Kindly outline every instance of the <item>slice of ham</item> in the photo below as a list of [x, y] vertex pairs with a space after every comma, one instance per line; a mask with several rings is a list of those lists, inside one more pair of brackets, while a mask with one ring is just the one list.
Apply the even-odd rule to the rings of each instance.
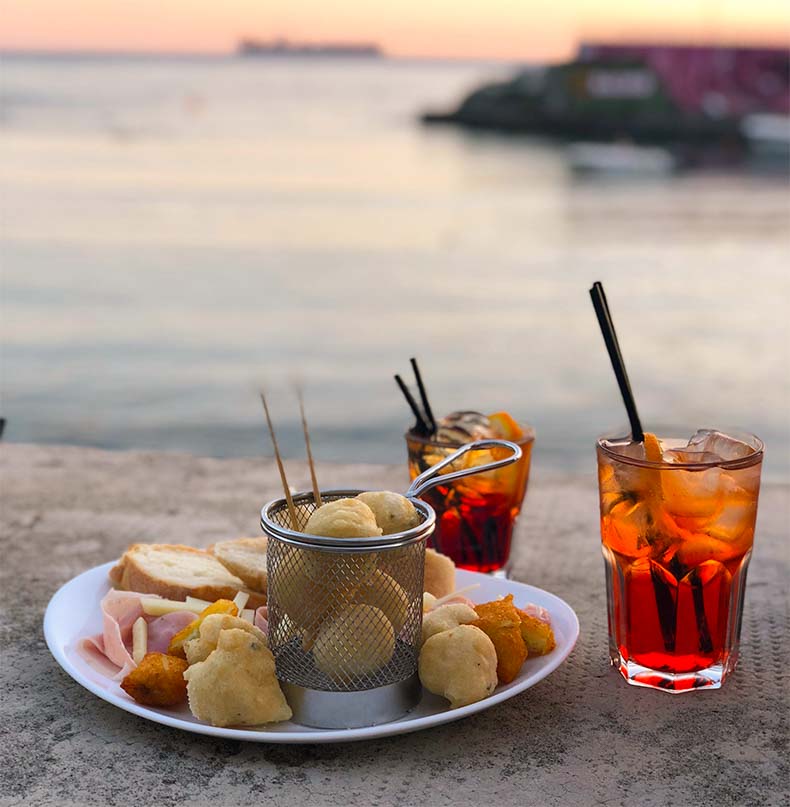
[[528, 615], [549, 625], [551, 624], [551, 620], [549, 612], [545, 608], [528, 602], [523, 608], [519, 609]]
[[148, 652], [166, 653], [174, 635], [196, 620], [197, 615], [189, 611], [177, 611], [155, 618], [148, 622], [148, 637], [147, 648]]
[[265, 634], [268, 636], [268, 606], [261, 606], [256, 609], [254, 617], [253, 624], [261, 630]]
[[187, 611], [170, 613], [159, 617], [144, 615], [141, 603], [142, 598], [151, 598], [156, 596], [134, 592], [118, 591], [113, 589], [100, 602], [103, 618], [103, 632], [95, 636], [84, 638], [77, 643], [77, 652], [94, 670], [114, 680], [120, 680], [137, 666], [132, 657], [132, 628], [138, 617], [143, 616], [148, 624], [148, 652], [166, 652], [173, 636], [197, 618], [195, 614]]
[[140, 593], [119, 591], [112, 589], [102, 600], [100, 604], [103, 616], [103, 630], [102, 634], [81, 640], [79, 649], [85, 650], [83, 657], [90, 663], [95, 661], [95, 654], [90, 652], [90, 648], [97, 650], [120, 670], [111, 678], [118, 680], [126, 676], [136, 665], [130, 653], [132, 627], [137, 618], [143, 615]]

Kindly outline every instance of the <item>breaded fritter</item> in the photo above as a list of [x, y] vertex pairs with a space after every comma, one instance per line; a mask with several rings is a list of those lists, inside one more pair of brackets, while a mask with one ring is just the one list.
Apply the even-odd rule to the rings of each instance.
[[555, 647], [556, 643], [552, 628], [550, 624], [527, 613], [523, 610], [517, 608], [521, 621], [520, 628], [522, 637], [527, 647], [529, 656], [542, 656], [552, 651]]
[[416, 526], [421, 522], [419, 514], [411, 501], [402, 495], [391, 491], [370, 491], [359, 494], [356, 498], [363, 502], [373, 511], [376, 522], [385, 535], [406, 531]]
[[492, 694], [497, 684], [497, 656], [494, 646], [488, 636], [481, 630], [470, 625], [461, 625], [450, 630], [443, 631], [428, 638], [421, 650], [419, 660], [419, 674], [421, 682], [426, 689], [449, 700], [452, 709], [478, 701]]
[[263, 641], [245, 630], [234, 628], [223, 630], [219, 633], [216, 649], [205, 660], [190, 666], [185, 673], [190, 710], [195, 717], [217, 726], [242, 726], [257, 725], [290, 719], [292, 712], [285, 699], [275, 674], [274, 656]]
[[137, 702], [144, 705], [159, 707], [174, 706], [187, 700], [187, 685], [183, 675], [188, 666], [185, 660], [166, 654], [153, 652], [145, 655], [139, 665], [126, 676], [120, 684], [121, 688]]
[[452, 629], [462, 624], [469, 624], [474, 622], [478, 619], [478, 615], [472, 607], [462, 603], [454, 603], [441, 606], [424, 615], [422, 626], [422, 642], [427, 641], [432, 636], [443, 631]]
[[227, 629], [239, 629], [247, 632], [268, 646], [267, 638], [264, 633], [250, 622], [230, 614], [213, 614], [206, 617], [200, 625], [198, 636], [186, 642], [184, 646], [187, 662], [191, 665], [204, 660], [216, 649], [220, 632]]
[[510, 683], [515, 679], [528, 655], [527, 648], [521, 633], [521, 617], [513, 602], [512, 593], [505, 598], [474, 606], [479, 618], [472, 624], [485, 632], [493, 642], [497, 656], [497, 673], [500, 683]]
[[344, 682], [357, 677], [374, 673], [390, 661], [394, 652], [395, 638], [392, 623], [380, 608], [364, 604], [343, 606], [334, 616], [323, 623], [312, 647], [313, 656], [317, 667], [332, 680]]

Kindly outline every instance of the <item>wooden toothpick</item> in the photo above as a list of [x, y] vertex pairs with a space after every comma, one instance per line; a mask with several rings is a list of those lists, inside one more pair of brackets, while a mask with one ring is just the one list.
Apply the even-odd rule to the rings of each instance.
[[322, 504], [322, 500], [316, 474], [309, 435], [309, 431], [306, 419], [304, 408], [303, 394], [300, 385], [296, 389], [298, 398], [306, 449], [312, 484], [315, 504], [319, 508]]
[[264, 392], [260, 390], [260, 397], [263, 405], [271, 439], [286, 501], [288, 506], [291, 522], [292, 529], [298, 532], [298, 525], [295, 506], [291, 495], [279, 450], [273, 426]]

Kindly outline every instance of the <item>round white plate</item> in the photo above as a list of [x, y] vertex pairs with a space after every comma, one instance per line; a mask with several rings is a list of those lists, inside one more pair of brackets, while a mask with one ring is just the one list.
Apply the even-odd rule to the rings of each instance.
[[568, 657], [578, 637], [579, 625], [575, 612], [561, 599], [539, 588], [458, 569], [456, 581], [459, 589], [474, 583], [480, 586], [468, 594], [473, 601], [486, 602], [511, 592], [518, 607], [530, 602], [544, 607], [550, 612], [557, 647], [548, 655], [527, 660], [517, 678], [510, 685], [499, 686], [491, 696], [474, 704], [451, 710], [444, 699], [425, 692], [419, 705], [400, 719], [373, 727], [337, 730], [313, 729], [289, 721], [256, 729], [219, 728], [200, 722], [192, 716], [187, 707], [160, 709], [140, 705], [130, 698], [117, 683], [96, 672], [75, 650], [78, 639], [102, 632], [102, 618], [99, 602], [109, 589], [108, 571], [114, 564], [108, 563], [80, 574], [60, 588], [48, 605], [44, 620], [44, 634], [51, 653], [63, 669], [82, 686], [102, 699], [124, 710], [152, 721], [191, 732], [237, 740], [278, 743], [316, 743], [341, 742], [376, 738], [416, 731], [456, 720], [489, 708], [533, 686], [552, 672]]

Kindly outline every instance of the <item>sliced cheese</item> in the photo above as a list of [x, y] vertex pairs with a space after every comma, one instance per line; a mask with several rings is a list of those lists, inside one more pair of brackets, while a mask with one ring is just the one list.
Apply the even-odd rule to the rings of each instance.
[[211, 602], [203, 599], [187, 596], [185, 602], [191, 606], [200, 609], [196, 612], [199, 613], [211, 604]]
[[151, 616], [159, 616], [178, 611], [188, 611], [199, 615], [207, 606], [197, 604], [198, 600], [192, 603], [152, 597], [150, 598], [141, 598], [140, 603], [144, 613]]
[[249, 600], [249, 593], [241, 591], [239, 591], [236, 595], [233, 600], [234, 603], [237, 607], [239, 614], [244, 610], [248, 600]]
[[135, 663], [139, 665], [147, 653], [148, 633], [148, 624], [142, 616], [135, 621], [132, 630], [132, 657]]

